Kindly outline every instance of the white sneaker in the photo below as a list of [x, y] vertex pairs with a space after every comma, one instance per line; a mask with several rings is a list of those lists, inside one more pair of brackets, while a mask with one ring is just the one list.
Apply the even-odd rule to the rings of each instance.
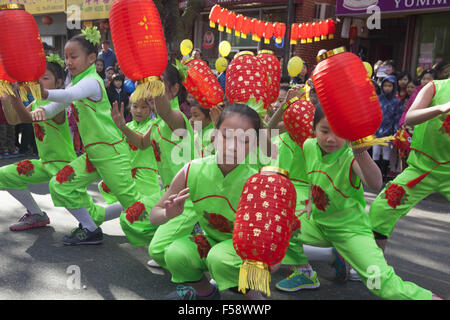
[[157, 262], [152, 259], [153, 260], [149, 260], [147, 264], [150, 267], [157, 268], [161, 268], [161, 267]]
[[352, 268], [351, 267], [349, 274], [349, 279], [347, 280], [354, 281], [361, 281], [361, 280], [357, 272]]

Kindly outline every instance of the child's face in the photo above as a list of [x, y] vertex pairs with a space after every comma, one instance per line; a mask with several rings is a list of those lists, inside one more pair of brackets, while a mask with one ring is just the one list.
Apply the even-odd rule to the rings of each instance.
[[102, 62], [103, 61], [97, 61], [96, 64], [96, 68], [97, 72], [102, 72], [104, 68], [104, 66]]
[[389, 94], [393, 92], [394, 88], [394, 84], [388, 81], [384, 81], [382, 87], [383, 91], [385, 94]]
[[394, 71], [394, 69], [392, 65], [386, 65], [385, 68], [386, 66], [385, 74], [388, 75], [392, 74]]
[[56, 89], [60, 87], [59, 82], [57, 83], [56, 79], [52, 72], [51, 71], [47, 69], [43, 76], [40, 79], [40, 81], [44, 87], [44, 88], [49, 90]]
[[196, 122], [201, 122], [202, 124], [201, 128], [203, 129], [203, 128], [211, 122], [212, 121], [208, 118], [206, 116], [200, 109], [198, 106], [194, 106], [192, 107], [191, 108], [191, 116], [189, 120], [192, 127], [192, 128], [196, 129], [196, 126], [193, 124]]
[[406, 84], [407, 86], [409, 80], [407, 76], [402, 77], [404, 78], [398, 80], [398, 83], [399, 87], [403, 89], [404, 88], [406, 88]]
[[116, 79], [115, 81], [114, 79], [113, 85], [116, 87], [114, 88], [120, 89], [122, 87], [123, 83], [124, 82], [120, 79]]
[[109, 80], [111, 80], [111, 79], [114, 74], [114, 70], [108, 69], [110, 70], [106, 71], [106, 75]]
[[87, 55], [82, 45], [77, 41], [69, 41], [65, 47], [65, 63], [72, 76], [75, 76], [83, 72], [91, 66], [95, 62], [96, 58], [94, 54]]
[[323, 151], [328, 154], [333, 153], [341, 149], [346, 144], [346, 140], [335, 135], [328, 123], [327, 119], [325, 117], [320, 120], [315, 129], [315, 134], [317, 138], [317, 142]]
[[421, 85], [424, 86], [435, 79], [434, 78], [431, 73], [427, 73], [422, 77], [421, 81]]
[[416, 88], [416, 87], [413, 82], [412, 82], [408, 83], [408, 84], [406, 88], [407, 95], [410, 96], [413, 94]]
[[189, 93], [186, 98], [187, 103], [192, 106], [193, 104], [194, 106], [195, 100], [195, 99], [192, 94]]
[[274, 113], [278, 108], [282, 107], [285, 102], [285, 100], [287, 95], [287, 91], [281, 89], [279, 92], [279, 94], [277, 100], [271, 104], [271, 112]]
[[149, 116], [151, 112], [154, 108], [154, 101], [153, 99], [150, 99], [146, 100], [140, 100], [136, 102], [131, 104], [130, 111], [134, 120], [138, 122], [140, 122], [146, 120]]

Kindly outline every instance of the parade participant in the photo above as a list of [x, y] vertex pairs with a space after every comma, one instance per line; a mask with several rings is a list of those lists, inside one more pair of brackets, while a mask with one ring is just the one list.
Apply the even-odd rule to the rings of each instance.
[[189, 121], [191, 125], [194, 130], [194, 143], [196, 151], [196, 157], [204, 157], [214, 153], [214, 150], [211, 144], [212, 133], [214, 129], [214, 124], [211, 119], [210, 114], [210, 110], [202, 107], [196, 101], [192, 103], [191, 110], [191, 117]]
[[81, 34], [71, 38], [65, 46], [66, 64], [73, 77], [72, 82], [66, 90], [42, 90], [42, 98], [55, 102], [38, 108], [32, 113], [33, 121], [41, 121], [52, 118], [71, 104], [86, 152], [59, 171], [56, 176], [52, 178], [49, 184], [50, 192], [55, 206], [66, 207], [79, 222], [79, 227], [63, 238], [64, 245], [99, 244], [104, 240], [102, 230], [98, 226], [105, 218], [105, 208], [94, 204], [92, 197], [87, 193], [86, 187], [101, 178], [111, 190], [124, 208], [134, 204], [140, 197], [131, 175], [129, 147], [122, 137], [120, 131], [112, 120], [110, 106], [103, 81], [97, 73], [95, 65], [100, 37], [99, 31], [94, 28], [86, 28]]
[[[51, 120], [34, 123], [35, 138], [39, 159], [23, 160], [17, 163], [0, 167], [0, 189], [7, 191], [25, 207], [27, 212], [17, 223], [10, 226], [10, 230], [19, 231], [44, 226], [50, 223], [49, 218], [45, 212], [41, 210], [28, 189], [28, 185], [33, 185], [47, 183], [61, 169], [76, 158], [66, 115], [64, 109]], [[33, 101], [28, 107], [24, 106], [20, 99], [13, 96], [7, 96], [2, 99], [2, 104], [8, 123], [13, 125], [32, 122], [31, 111], [43, 106], [48, 105], [51, 101], [39, 100]], [[64, 75], [64, 63], [59, 56], [53, 54], [47, 57], [47, 68], [40, 81], [45, 89], [59, 89], [63, 87]]]

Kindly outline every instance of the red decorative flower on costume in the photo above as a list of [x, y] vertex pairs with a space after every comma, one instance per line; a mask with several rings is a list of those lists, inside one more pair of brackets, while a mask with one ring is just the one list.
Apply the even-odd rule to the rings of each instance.
[[36, 123], [34, 123], [34, 129], [36, 138], [41, 142], [43, 141], [45, 135], [45, 131], [43, 127], [40, 125]]
[[101, 186], [104, 192], [108, 193], [112, 192], [111, 191], [108, 186], [103, 182], [105, 181], [102, 181], [101, 184]]
[[442, 126], [439, 130], [441, 133], [450, 135], [450, 115], [445, 116], [444, 114], [442, 117], [443, 121], [443, 125]]
[[313, 202], [317, 208], [317, 209], [322, 211], [324, 212], [326, 211], [326, 207], [328, 206], [330, 202], [329, 198], [320, 186], [316, 185], [313, 185], [312, 192], [312, 198]]
[[138, 149], [133, 143], [129, 142], [128, 141], [129, 146], [132, 151], [137, 151]]
[[92, 163], [89, 159], [88, 155], [86, 155], [86, 172], [91, 173], [96, 171], [96, 169]]
[[301, 223], [299, 218], [298, 217], [294, 217], [293, 222], [292, 226], [291, 224], [292, 231], [291, 238], [294, 237], [295, 237], [300, 233], [301, 227]]
[[204, 212], [204, 218], [208, 221], [210, 226], [211, 226], [215, 229], [221, 232], [228, 233], [232, 233], [233, 231], [233, 223], [223, 216], [219, 214], [213, 213], [209, 213], [205, 211]]
[[200, 256], [200, 258], [206, 258], [210, 249], [211, 249], [211, 246], [207, 239], [204, 235], [197, 235], [189, 238], [190, 240], [195, 242], [197, 246], [197, 250]]
[[161, 162], [161, 152], [157, 143], [153, 138], [152, 143], [152, 145], [154, 152], [155, 157], [157, 162]]
[[69, 165], [67, 165], [59, 171], [56, 176], [56, 180], [61, 184], [68, 181], [72, 181], [75, 176], [75, 172], [73, 168]]
[[25, 160], [17, 163], [17, 168], [16, 168], [19, 175], [24, 175], [28, 177], [32, 175], [34, 172], [34, 167], [33, 163], [29, 160]]
[[146, 216], [147, 216], [147, 212], [144, 204], [138, 201], [138, 202], [127, 208], [126, 213], [126, 218], [131, 224], [135, 222], [136, 221], [143, 221]]
[[385, 191], [385, 198], [387, 199], [387, 203], [393, 208], [396, 209], [397, 206], [402, 204], [406, 201], [407, 197], [405, 189], [403, 187], [396, 184], [391, 184]]

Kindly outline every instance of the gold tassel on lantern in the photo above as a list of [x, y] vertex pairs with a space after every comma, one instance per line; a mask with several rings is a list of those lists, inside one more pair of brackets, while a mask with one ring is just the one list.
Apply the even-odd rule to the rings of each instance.
[[271, 280], [271, 275], [269, 269], [268, 264], [259, 261], [249, 260], [245, 260], [240, 268], [238, 290], [246, 294], [246, 289], [255, 290], [265, 293], [268, 296], [270, 296], [270, 289], [269, 285]]
[[152, 97], [163, 96], [165, 93], [165, 86], [159, 77], [155, 76], [152, 76], [139, 80], [138, 80], [136, 89], [130, 97], [131, 102], [135, 102], [139, 100], [148, 98]]
[[27, 82], [23, 82], [19, 83], [19, 91], [20, 97], [22, 101], [26, 101], [28, 100], [27, 95], [27, 87], [30, 91], [30, 92], [35, 100], [42, 100], [40, 83], [36, 81], [25, 81]]
[[390, 136], [379, 138], [378, 138], [374, 135], [370, 135], [370, 136], [359, 139], [351, 142], [351, 146], [353, 149], [357, 149], [371, 146], [376, 145], [384, 145], [384, 146], [388, 145], [388, 142], [392, 141], [394, 138], [394, 136]]
[[0, 97], [4, 96], [5, 95], [14, 95], [11, 84], [7, 81], [5, 81], [0, 79]]

